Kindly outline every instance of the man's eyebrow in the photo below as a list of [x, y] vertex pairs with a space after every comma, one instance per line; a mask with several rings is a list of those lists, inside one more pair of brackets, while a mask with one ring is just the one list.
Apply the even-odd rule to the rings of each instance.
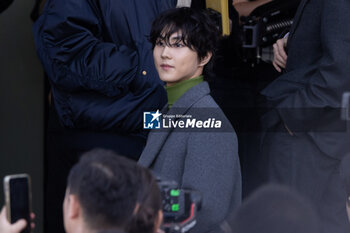
[[170, 40], [176, 40], [174, 41], [182, 40], [182, 36], [180, 35], [176, 35], [178, 36], [174, 36], [170, 38], [168, 39]]

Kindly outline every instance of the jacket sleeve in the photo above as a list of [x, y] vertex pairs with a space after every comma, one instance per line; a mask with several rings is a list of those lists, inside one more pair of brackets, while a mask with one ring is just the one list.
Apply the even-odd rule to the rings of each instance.
[[350, 27], [345, 23], [348, 19], [348, 13], [350, 10], [350, 1], [341, 1], [337, 0], [333, 1], [323, 0], [322, 11], [320, 26], [320, 35], [322, 54], [318, 62], [306, 72], [304, 72], [305, 78], [304, 80], [308, 80], [308, 84], [298, 90], [282, 100], [278, 105], [280, 115], [286, 125], [292, 132], [303, 130], [317, 130], [326, 126], [336, 120], [339, 124], [336, 125], [337, 128], [329, 128], [324, 130], [341, 130], [344, 125], [340, 120], [340, 111], [342, 96], [343, 92], [350, 91], [349, 65], [350, 47]]
[[93, 90], [109, 96], [115, 96], [125, 91], [136, 76], [138, 64], [138, 55], [134, 48], [105, 41], [102, 32], [103, 28], [101, 15], [96, 1], [86, 0], [49, 0], [46, 5], [43, 13], [34, 26], [34, 36], [38, 55], [51, 81], [58, 87], [66, 91]]
[[184, 168], [182, 180], [182, 188], [187, 188], [199, 191], [202, 196], [202, 207], [198, 214], [197, 224], [193, 232], [198, 233], [214, 232], [216, 233], [221, 232], [219, 226], [225, 219], [227, 215], [234, 207], [239, 207], [241, 200], [241, 179], [240, 166], [238, 156], [238, 148], [237, 139], [234, 132], [220, 132], [216, 133], [192, 132], [188, 141], [186, 158], [184, 164]]

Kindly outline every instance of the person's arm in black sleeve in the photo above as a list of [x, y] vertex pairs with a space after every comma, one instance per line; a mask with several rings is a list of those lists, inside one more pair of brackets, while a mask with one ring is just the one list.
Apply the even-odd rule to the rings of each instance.
[[286, 126], [290, 131], [311, 130], [318, 130], [328, 125], [340, 120], [340, 112], [338, 111], [341, 106], [342, 94], [350, 90], [349, 66], [350, 42], [350, 28], [345, 24], [350, 10], [350, 1], [330, 1], [324, 0], [322, 7], [322, 17], [320, 35], [322, 56], [314, 67], [311, 67], [309, 72], [304, 72], [305, 80], [309, 80], [307, 85], [295, 92], [290, 94], [278, 104], [279, 112]]
[[110, 96], [116, 96], [125, 91], [130, 83], [136, 76], [138, 65], [138, 56], [136, 51], [132, 48], [103, 41], [102, 37], [103, 29], [102, 20], [98, 5], [94, 1], [86, 0], [48, 0], [47, 4], [42, 15], [37, 21], [34, 27], [35, 42], [37, 47], [37, 52], [42, 63], [51, 80], [57, 87], [67, 91], [92, 90]]

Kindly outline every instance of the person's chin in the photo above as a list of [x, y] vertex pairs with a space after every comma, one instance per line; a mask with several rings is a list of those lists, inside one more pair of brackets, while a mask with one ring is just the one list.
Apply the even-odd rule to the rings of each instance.
[[174, 82], [173, 78], [169, 77], [160, 76], [160, 78], [163, 82], [170, 83]]

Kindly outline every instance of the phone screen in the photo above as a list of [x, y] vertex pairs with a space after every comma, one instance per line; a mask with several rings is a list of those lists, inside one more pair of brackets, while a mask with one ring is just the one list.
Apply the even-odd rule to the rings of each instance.
[[28, 178], [26, 177], [20, 177], [18, 178], [10, 179], [9, 184], [10, 191], [9, 193], [10, 197], [11, 215], [11, 223], [13, 223], [22, 218], [26, 219], [28, 224], [26, 228], [21, 232], [23, 233], [27, 233], [31, 232], [30, 225], [30, 212], [29, 201], [30, 203], [29, 196], [29, 189]]

